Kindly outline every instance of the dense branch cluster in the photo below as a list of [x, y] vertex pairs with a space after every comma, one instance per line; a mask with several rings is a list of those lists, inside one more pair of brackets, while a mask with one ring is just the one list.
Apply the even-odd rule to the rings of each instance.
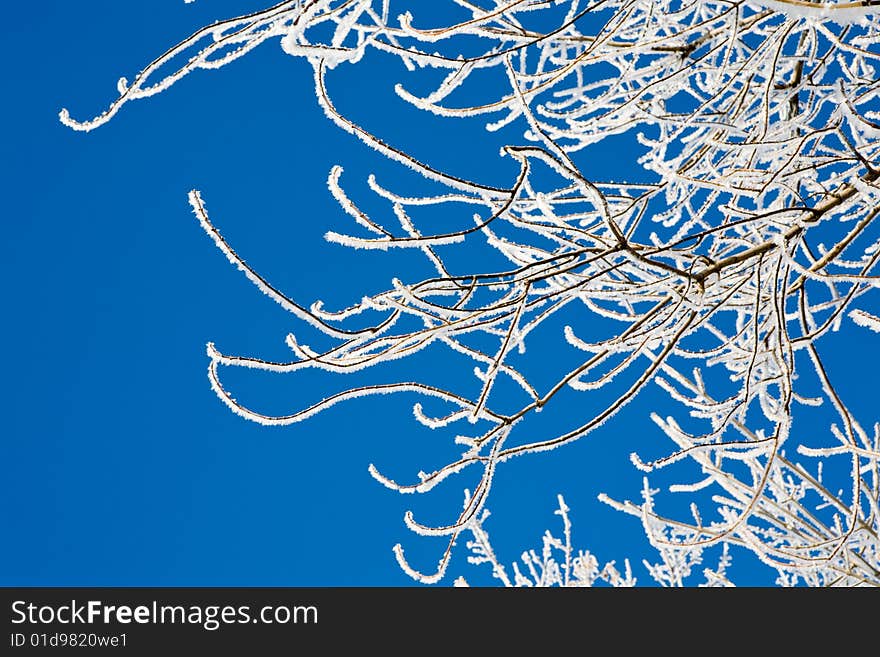
[[[398, 392], [421, 394], [441, 410], [433, 415], [416, 403], [414, 418], [431, 429], [448, 430], [461, 449], [461, 457], [408, 483], [395, 482], [370, 466], [375, 478], [399, 492], [427, 492], [456, 472], [478, 470], [478, 483], [457, 518], [444, 527], [425, 526], [409, 514], [405, 521], [415, 532], [449, 537], [435, 574], [418, 573], [395, 548], [402, 568], [425, 583], [442, 579], [456, 538], [469, 531], [480, 541], [483, 512], [497, 466], [514, 457], [559, 447], [590, 434], [622, 409], [652, 381], [688, 412], [675, 420], [666, 410], [653, 419], [675, 446], [663, 457], [632, 462], [646, 472], [685, 463], [700, 477], [681, 481], [673, 489], [694, 495], [691, 518], [664, 518], [654, 510], [655, 491], [647, 483], [642, 503], [606, 501], [640, 518], [653, 544], [684, 559], [715, 543], [743, 546], [779, 572], [780, 583], [822, 585], [880, 584], [880, 429], [860, 423], [839, 393], [821, 350], [823, 336], [849, 322], [878, 331], [880, 319], [855, 305], [878, 284], [880, 178], [880, 21], [871, 2], [824, 4], [791, 1], [663, 0], [449, 0], [453, 24], [428, 26], [390, 0], [298, 0], [206, 27], [156, 59], [131, 82], [120, 80], [118, 99], [96, 120], [79, 123], [62, 111], [63, 123], [87, 131], [107, 122], [126, 102], [161, 92], [195, 69], [221, 67], [276, 36], [287, 54], [305, 59], [314, 69], [314, 94], [329, 119], [385, 156], [422, 174], [435, 193], [392, 190], [370, 177], [370, 188], [388, 204], [390, 221], [377, 220], [345, 194], [338, 166], [329, 175], [330, 191], [356, 226], [350, 232], [328, 232], [328, 240], [359, 249], [415, 249], [425, 255], [435, 274], [418, 281], [395, 279], [390, 289], [339, 311], [303, 305], [284, 295], [245, 263], [214, 227], [199, 191], [189, 195], [195, 214], [220, 249], [260, 288], [297, 317], [335, 340], [334, 347], [317, 352], [288, 335], [289, 362], [229, 355], [209, 344], [211, 384], [232, 411], [264, 424], [293, 424], [348, 398]], [[342, 115], [327, 92], [326, 77], [336, 66], [355, 65], [372, 49], [397, 58], [411, 71], [444, 72], [440, 83], [427, 95], [396, 86], [398, 95], [419, 110], [450, 117], [485, 116], [488, 129], [519, 138], [501, 151], [518, 170], [507, 186], [494, 186], [435, 169]], [[268, 416], [238, 402], [220, 381], [223, 367], [244, 367], [286, 372], [315, 368], [335, 373], [355, 372], [415, 354], [430, 346], [447, 348], [476, 367], [454, 390], [415, 380], [352, 388], [284, 416]], [[634, 135], [642, 152], [628, 181], [603, 180], [589, 160], [605, 139]], [[569, 413], [565, 431], [544, 436], [518, 432], [525, 419], [552, 406], [566, 389], [591, 398], [584, 417]], [[556, 340], [570, 353], [552, 384], [537, 383], [526, 348], [534, 340]], [[493, 250], [507, 266], [463, 268], [455, 250], [475, 241]], [[449, 220], [447, 231], [426, 230], [419, 213], [439, 210]], [[825, 409], [825, 426], [797, 420], [811, 406]], [[539, 331], [552, 318], [565, 322], [564, 331]], [[168, 63], [184, 53], [189, 63], [168, 73]], [[631, 578], [593, 567], [619, 583]]]
[[[544, 534], [540, 551], [532, 549], [522, 552], [520, 562], [512, 562], [510, 570], [498, 558], [485, 526], [490, 513], [485, 509], [468, 527], [472, 537], [466, 544], [469, 551], [468, 561], [476, 566], [489, 565], [492, 575], [503, 587], [593, 587], [601, 584], [617, 588], [637, 586], [638, 582], [628, 559], [624, 560], [622, 573], [613, 561], [600, 566], [597, 558], [588, 551], [576, 549], [573, 540], [572, 523], [569, 516], [569, 508], [560, 494], [556, 513], [562, 520], [563, 534], [561, 539], [548, 530]], [[724, 543], [716, 568], [699, 568], [703, 563], [703, 549], [691, 545], [683, 549], [674, 545], [656, 546], [660, 561], [655, 564], [643, 559], [643, 564], [654, 583], [666, 587], [693, 586], [695, 572], [700, 572], [705, 579], [695, 585], [702, 587], [734, 587], [728, 576], [728, 569], [732, 562], [728, 549], [728, 543]], [[455, 586], [470, 586], [465, 577], [458, 577]]]

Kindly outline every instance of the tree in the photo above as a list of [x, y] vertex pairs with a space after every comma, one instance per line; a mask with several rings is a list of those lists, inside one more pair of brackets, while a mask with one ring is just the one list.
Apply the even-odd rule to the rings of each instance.
[[[880, 122], [880, 23], [874, 2], [679, 0], [452, 0], [430, 10], [440, 26], [418, 18], [425, 5], [387, 0], [295, 0], [207, 26], [158, 57], [131, 81], [119, 80], [119, 96], [101, 116], [81, 123], [62, 110], [61, 122], [76, 130], [91, 130], [109, 121], [128, 102], [164, 91], [194, 70], [220, 68], [276, 37], [285, 52], [313, 66], [315, 95], [330, 122], [423, 177], [424, 184], [391, 190], [371, 176], [369, 186], [391, 211], [383, 221], [344, 191], [339, 166], [327, 178], [331, 194], [356, 225], [351, 234], [329, 231], [327, 240], [357, 249], [412, 250], [425, 256], [434, 273], [415, 280], [395, 279], [391, 288], [342, 310], [291, 300], [246, 263], [215, 227], [198, 190], [188, 198], [196, 217], [218, 247], [259, 289], [334, 344], [314, 350], [290, 333], [286, 341], [294, 357], [286, 363], [228, 354], [208, 344], [210, 383], [231, 411], [264, 425], [292, 425], [349, 398], [407, 392], [426, 398], [412, 407], [416, 422], [451, 436], [461, 456], [411, 482], [396, 482], [370, 466], [376, 480], [401, 493], [426, 493], [462, 470], [480, 472], [457, 518], [445, 526], [425, 526], [409, 513], [405, 522], [416, 533], [449, 537], [435, 572], [425, 574], [411, 567], [399, 545], [394, 548], [402, 568], [422, 582], [441, 581], [457, 538], [470, 531], [478, 559], [492, 553], [482, 526], [495, 471], [513, 458], [563, 447], [610, 421], [652, 382], [660, 386], [685, 415], [658, 408], [651, 418], [673, 445], [663, 456], [631, 459], [647, 475], [669, 468], [673, 491], [691, 495], [690, 517], [660, 515], [648, 478], [640, 502], [604, 500], [639, 519], [667, 565], [697, 563], [703, 547], [721, 543], [727, 560], [727, 546], [747, 550], [778, 572], [780, 584], [837, 585], [880, 584], [880, 425], [857, 418], [841, 394], [822, 344], [833, 331], [880, 331], [880, 318], [863, 308], [877, 282]], [[327, 89], [329, 71], [358, 64], [375, 50], [438, 82], [427, 93], [394, 87], [414, 108], [441, 117], [486, 117], [487, 127], [512, 139], [499, 153], [517, 172], [503, 187], [437, 169], [340, 113]], [[473, 377], [459, 375], [454, 387], [433, 384], [425, 372], [388, 383], [356, 386], [284, 416], [268, 416], [241, 402], [223, 385], [223, 368], [248, 367], [280, 373], [319, 369], [335, 375], [376, 368], [440, 345], [473, 365]], [[590, 157], [605, 141], [634, 137], [642, 150], [625, 181], [588, 176]], [[527, 345], [548, 342], [582, 354], [549, 377], [549, 363], [530, 360]], [[566, 428], [537, 434], [534, 416], [562, 406]], [[590, 399], [594, 409], [579, 415], [558, 399], [575, 390]]]

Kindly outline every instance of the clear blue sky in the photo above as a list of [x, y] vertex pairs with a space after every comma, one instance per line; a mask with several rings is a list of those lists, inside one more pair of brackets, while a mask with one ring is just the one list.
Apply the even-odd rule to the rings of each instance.
[[[154, 56], [204, 23], [262, 6], [260, 2], [156, 0], [145, 3], [48, 0], [38, 6], [11, 2], [0, 30], [4, 82], [2, 183], [5, 256], [2, 260], [4, 376], [0, 380], [4, 421], [2, 429], [0, 583], [8, 585], [412, 585], [398, 567], [390, 548], [401, 541], [415, 564], [429, 569], [442, 544], [410, 534], [402, 522], [403, 511], [412, 507], [426, 518], [449, 519], [460, 503], [460, 482], [429, 498], [404, 498], [378, 485], [366, 472], [369, 462], [403, 478], [439, 462], [431, 437], [410, 421], [409, 402], [359, 402], [290, 428], [261, 428], [229, 413], [208, 387], [204, 346], [210, 340], [229, 353], [279, 357], [294, 320], [250, 285], [219, 253], [197, 225], [185, 198], [191, 187], [201, 189], [215, 222], [241, 254], [273, 283], [307, 305], [319, 297], [342, 304], [387, 285], [394, 272], [375, 254], [352, 253], [323, 241], [323, 232], [351, 226], [325, 188], [326, 173], [336, 162], [346, 165], [346, 179], [359, 185], [371, 170], [389, 171], [366, 147], [326, 122], [314, 99], [309, 65], [286, 56], [274, 41], [222, 71], [197, 73], [159, 97], [129, 105], [110, 124], [89, 134], [71, 132], [56, 120], [62, 106], [81, 119], [98, 114], [114, 96], [117, 77], [132, 76]], [[622, 498], [638, 498], [642, 480], [626, 457], [650, 430], [644, 399], [610, 427], [564, 450], [511, 462], [497, 476], [489, 527], [505, 562], [539, 543], [544, 527], [556, 530], [555, 495], [563, 492], [572, 510], [576, 544], [593, 550], [601, 560], [649, 557], [639, 523], [596, 502], [600, 490]], [[386, 137], [459, 174], [477, 177], [498, 145], [479, 128], [463, 125], [448, 139], [426, 139], [430, 118], [406, 118], [391, 86], [406, 74], [366, 62], [359, 75], [330, 78], [339, 104]], [[252, 384], [267, 406], [296, 408], [329, 380], [293, 376]], [[449, 571], [481, 582], [481, 572], [463, 563], [461, 551]], [[359, 93], [369, 89], [373, 105], [358, 103]]]

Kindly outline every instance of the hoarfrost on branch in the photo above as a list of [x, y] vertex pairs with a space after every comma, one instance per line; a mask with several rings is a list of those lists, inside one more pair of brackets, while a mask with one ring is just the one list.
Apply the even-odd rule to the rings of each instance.
[[[424, 583], [441, 580], [458, 537], [473, 535], [472, 550], [505, 584], [586, 581], [630, 582], [633, 578], [582, 554], [574, 564], [570, 544], [547, 537], [543, 556], [531, 552], [511, 577], [495, 557], [481, 526], [495, 471], [508, 460], [563, 446], [592, 434], [653, 382], [673, 401], [652, 417], [673, 448], [651, 458], [633, 453], [633, 464], [647, 473], [686, 462], [700, 471], [701, 480], [681, 480], [672, 491], [695, 497], [690, 517], [665, 517], [654, 510], [655, 491], [647, 484], [641, 502], [603, 500], [638, 518], [664, 560], [648, 570], [655, 580], [678, 585], [706, 546], [724, 544], [724, 560], [707, 578], [723, 583], [728, 546], [745, 548], [778, 572], [780, 584], [880, 585], [879, 431], [851, 413], [822, 352], [823, 336], [844, 326], [869, 340], [880, 319], [863, 308], [878, 283], [879, 233], [880, 29], [876, 2], [669, 0], [448, 0], [456, 20], [439, 26], [419, 20], [418, 4], [383, 0], [297, 0], [207, 26], [157, 58], [132, 80], [120, 79], [118, 97], [101, 116], [79, 122], [62, 110], [61, 121], [75, 130], [91, 130], [110, 120], [127, 102], [160, 93], [197, 69], [218, 69], [277, 37], [286, 54], [306, 60], [314, 71], [314, 93], [328, 119], [390, 159], [409, 167], [436, 186], [435, 194], [388, 188], [371, 176], [370, 187], [390, 208], [385, 220], [370, 216], [345, 193], [339, 166], [330, 172], [328, 186], [353, 225], [326, 238], [356, 249], [414, 249], [424, 254], [436, 273], [422, 280], [395, 279], [390, 288], [340, 311], [299, 304], [251, 269], [215, 228], [199, 191], [190, 193], [191, 209], [218, 247], [254, 284], [296, 317], [337, 341], [332, 348], [317, 352], [288, 335], [292, 357], [285, 363], [233, 355], [209, 344], [210, 381], [217, 394], [234, 412], [262, 424], [292, 424], [353, 397], [400, 392], [433, 398], [431, 408], [446, 407], [436, 418], [416, 403], [415, 420], [435, 430], [452, 430], [461, 457], [410, 482], [396, 482], [370, 466], [376, 479], [401, 493], [427, 492], [457, 472], [476, 469], [479, 479], [460, 513], [445, 526], [427, 526], [408, 513], [406, 523], [416, 533], [449, 537], [436, 569], [426, 574], [409, 565], [400, 545], [394, 549], [403, 568]], [[519, 136], [499, 153], [516, 164], [517, 174], [501, 187], [436, 169], [339, 112], [325, 84], [331, 69], [358, 63], [370, 49], [398, 58], [411, 72], [442, 70], [446, 75], [431, 93], [417, 94], [398, 84], [396, 93], [419, 110], [446, 117], [484, 117], [488, 129]], [[247, 367], [288, 373], [313, 368], [339, 374], [371, 368], [440, 345], [472, 361], [474, 378], [462, 376], [455, 391], [414, 379], [351, 389], [282, 416], [268, 416], [236, 400], [223, 384], [223, 368]], [[631, 180], [603, 180], [586, 174], [593, 148], [614, 135], [636, 135], [642, 149]], [[566, 388], [592, 397], [600, 409], [582, 418], [568, 413], [569, 428], [553, 435], [518, 434], [524, 419], [551, 406]], [[550, 386], [533, 382], [526, 345], [555, 338], [581, 354]], [[475, 240], [492, 249], [509, 264], [501, 268], [461, 268], [454, 249]], [[427, 207], [442, 208], [451, 226], [440, 233], [419, 227], [419, 214]], [[800, 410], [818, 404], [835, 416], [821, 428], [799, 421]], [[582, 320], [549, 337], [537, 330], [555, 316]], [[496, 391], [502, 381], [519, 389], [520, 403], [512, 410]], [[181, 53], [189, 59], [168, 73], [166, 64]], [[369, 315], [381, 318], [368, 326], [351, 323]], [[502, 85], [480, 84], [487, 71]], [[549, 556], [561, 547], [564, 566]]]

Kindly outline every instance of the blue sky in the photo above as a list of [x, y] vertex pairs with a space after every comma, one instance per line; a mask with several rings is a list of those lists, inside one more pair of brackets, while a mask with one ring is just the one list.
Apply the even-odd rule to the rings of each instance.
[[[410, 534], [401, 520], [406, 508], [447, 520], [460, 504], [461, 483], [426, 498], [404, 498], [378, 485], [366, 471], [371, 462], [388, 472], [412, 477], [441, 453], [411, 420], [408, 403], [359, 401], [293, 427], [265, 429], [234, 416], [213, 395], [206, 376], [205, 342], [212, 341], [229, 353], [279, 357], [294, 320], [246, 281], [213, 246], [193, 217], [186, 199], [189, 189], [200, 188], [215, 222], [238, 251], [275, 285], [306, 305], [321, 297], [340, 306], [387, 285], [402, 260], [389, 263], [379, 254], [353, 253], [323, 240], [325, 231], [350, 227], [324, 184], [330, 167], [341, 162], [355, 187], [373, 170], [396, 175], [367, 148], [326, 121], [314, 99], [309, 65], [285, 55], [274, 41], [219, 72], [199, 72], [154, 99], [129, 104], [110, 124], [88, 134], [71, 132], [56, 120], [62, 106], [82, 120], [101, 112], [114, 96], [116, 78], [133, 74], [157, 54], [205, 23], [261, 6], [261, 2], [155, 0], [145, 12], [143, 3], [48, 0], [37, 13], [25, 3], [13, 3], [3, 24], [1, 65], [8, 92], [2, 107], [5, 256], [3, 260], [5, 375], [0, 383], [3, 402], [2, 521], [7, 538], [0, 546], [0, 583], [8, 585], [411, 585], [394, 560], [390, 547], [401, 541], [415, 564], [429, 569], [442, 544]], [[629, 499], [638, 497], [642, 479], [627, 459], [649, 430], [650, 398], [638, 400], [613, 424], [569, 448], [508, 463], [496, 478], [489, 529], [505, 562], [539, 543], [544, 527], [556, 530], [555, 495], [563, 492], [571, 508], [576, 542], [604, 560], [649, 557], [639, 523], [595, 501], [598, 491]], [[329, 79], [338, 104], [393, 143], [402, 143], [435, 165], [469, 177], [509, 175], [505, 168], [486, 172], [498, 144], [476, 125], [443, 123], [432, 135], [432, 118], [407, 114], [391, 88], [406, 72], [366, 60], [358, 74]], [[247, 383], [256, 400], [279, 409], [295, 407], [328, 381], [296, 376]], [[464, 563], [460, 551], [449, 572], [482, 582], [486, 574]], [[744, 582], [761, 581], [745, 556], [737, 555]], [[420, 367], [443, 368], [440, 356], [420, 362]], [[365, 91], [374, 102], [368, 106], [358, 101]]]

